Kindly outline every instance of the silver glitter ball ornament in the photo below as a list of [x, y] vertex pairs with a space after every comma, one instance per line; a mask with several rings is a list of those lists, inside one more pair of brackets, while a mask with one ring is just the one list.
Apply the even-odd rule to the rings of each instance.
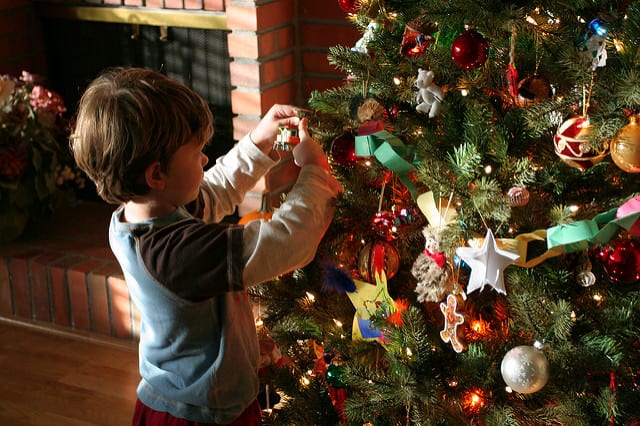
[[506, 384], [514, 391], [526, 394], [535, 393], [545, 386], [549, 378], [549, 363], [543, 351], [533, 346], [522, 345], [511, 349], [505, 356], [501, 364], [501, 374]]

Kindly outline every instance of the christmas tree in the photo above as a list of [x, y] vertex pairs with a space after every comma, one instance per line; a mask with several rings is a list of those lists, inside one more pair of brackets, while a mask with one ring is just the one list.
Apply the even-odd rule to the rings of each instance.
[[640, 111], [640, 3], [590, 0], [529, 2], [428, 0], [338, 0], [347, 18], [363, 32], [356, 45], [331, 47], [328, 60], [345, 74], [344, 85], [311, 95], [309, 115], [314, 136], [323, 143], [345, 191], [336, 202], [336, 216], [311, 265], [253, 290], [263, 342], [271, 342], [261, 374], [267, 397], [264, 424], [303, 425], [628, 425], [640, 423], [640, 134], [636, 116]]

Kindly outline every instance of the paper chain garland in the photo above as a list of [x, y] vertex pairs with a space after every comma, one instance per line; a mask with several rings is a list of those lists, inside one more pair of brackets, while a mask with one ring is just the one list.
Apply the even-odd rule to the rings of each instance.
[[[498, 247], [520, 256], [513, 264], [523, 267], [533, 267], [552, 257], [587, 249], [590, 244], [606, 244], [623, 228], [633, 235], [640, 237], [640, 195], [636, 195], [618, 207], [597, 215], [594, 219], [583, 220], [518, 235], [512, 239], [496, 239]], [[432, 191], [416, 197], [418, 206], [432, 226], [442, 226], [454, 222], [456, 217], [455, 213], [444, 209], [441, 202], [437, 206]], [[546, 243], [546, 251], [530, 260], [527, 256], [529, 244], [534, 241]], [[482, 246], [483, 238], [469, 241], [470, 247], [478, 247]]]
[[[405, 185], [415, 200], [417, 193], [417, 188], [409, 176], [410, 172], [414, 170], [414, 164], [406, 160], [405, 157], [412, 157], [414, 154], [413, 146], [406, 145], [397, 137], [385, 130], [380, 130], [370, 134], [362, 134], [355, 137], [355, 155], [362, 157], [374, 157], [383, 165], [388, 169], [396, 173], [401, 182]], [[375, 125], [374, 130], [380, 127]]]

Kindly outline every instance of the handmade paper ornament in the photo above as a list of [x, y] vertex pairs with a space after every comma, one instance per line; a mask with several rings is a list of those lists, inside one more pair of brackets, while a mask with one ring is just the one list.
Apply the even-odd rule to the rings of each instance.
[[[628, 200], [624, 203], [617, 209], [615, 214], [616, 218], [634, 217], [630, 215], [637, 214], [640, 210], [640, 194]], [[630, 236], [640, 237], [640, 219], [637, 219], [632, 226], [626, 228]]]
[[354, 317], [352, 329], [352, 340], [376, 340], [384, 343], [385, 339], [381, 331], [372, 324], [371, 316], [385, 317], [396, 311], [395, 303], [388, 292], [387, 283], [387, 279], [382, 270], [375, 273], [375, 284], [370, 283], [358, 280], [353, 280], [355, 284], [355, 291], [347, 292], [349, 298], [356, 310]]
[[418, 256], [414, 262], [411, 269], [411, 273], [416, 279], [416, 286], [415, 291], [418, 302], [440, 302], [447, 294], [451, 293], [453, 289], [452, 272], [451, 267], [447, 262], [446, 254], [440, 248], [441, 235], [444, 228], [441, 227], [437, 228], [430, 226], [425, 226], [422, 232], [425, 239], [425, 248]]
[[418, 196], [416, 202], [421, 212], [423, 213], [430, 225], [437, 228], [444, 227], [453, 222], [457, 219], [457, 213], [451, 202], [453, 195], [452, 193], [449, 200], [441, 198], [437, 201], [436, 200], [433, 191], [428, 191]]
[[462, 352], [465, 348], [464, 343], [459, 339], [457, 327], [464, 323], [464, 316], [457, 312], [457, 299], [455, 295], [449, 294], [445, 302], [440, 302], [440, 309], [444, 317], [445, 322], [444, 325], [444, 329], [440, 331], [440, 338], [446, 343], [450, 342], [454, 350], [458, 353]]
[[346, 167], [351, 167], [356, 164], [355, 145], [355, 136], [350, 132], [345, 132], [333, 139], [330, 150], [330, 154], [332, 161], [341, 166]]
[[504, 268], [514, 263], [520, 256], [510, 251], [499, 249], [492, 232], [489, 228], [481, 248], [463, 247], [457, 248], [456, 252], [458, 256], [468, 264], [471, 269], [469, 280], [467, 287], [467, 294], [479, 289], [482, 291], [485, 285], [489, 285], [499, 293], [506, 294], [506, 289], [504, 283]]
[[429, 70], [420, 69], [418, 71], [418, 75], [414, 84], [418, 91], [416, 98], [417, 105], [416, 110], [421, 113], [428, 114], [429, 118], [434, 118], [440, 111], [441, 104], [444, 96], [442, 90], [433, 82], [434, 78], [434, 73]]
[[554, 137], [554, 149], [556, 154], [565, 164], [583, 171], [590, 168], [604, 159], [607, 153], [606, 149], [598, 151], [591, 147], [587, 138], [590, 130], [590, 126], [588, 118], [583, 116], [577, 116], [567, 120], [561, 124]]
[[617, 166], [624, 171], [630, 173], [640, 173], [640, 126], [636, 115], [632, 115], [629, 120], [629, 124], [625, 125], [618, 133], [613, 140], [610, 146], [610, 154], [612, 159]]
[[478, 68], [484, 64], [488, 57], [489, 44], [485, 38], [473, 28], [469, 28], [455, 38], [451, 48], [451, 56], [453, 61], [461, 68], [465, 70], [470, 70]]
[[549, 370], [549, 364], [540, 344], [537, 342], [532, 346], [524, 345], [516, 347], [507, 352], [501, 363], [501, 374], [506, 384], [514, 391], [526, 394], [534, 393], [542, 389], [548, 381], [550, 373]]
[[517, 104], [520, 106], [526, 106], [539, 101], [551, 98], [553, 94], [553, 90], [549, 81], [545, 78], [536, 74], [537, 75], [529, 76], [519, 81], [517, 88]]

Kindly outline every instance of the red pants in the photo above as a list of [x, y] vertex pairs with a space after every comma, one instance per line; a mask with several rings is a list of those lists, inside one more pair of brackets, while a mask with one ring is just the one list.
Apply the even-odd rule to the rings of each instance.
[[[217, 423], [208, 423], [194, 422], [178, 418], [164, 412], [156, 411], [146, 406], [138, 399], [136, 404], [132, 422], [132, 426], [217, 426]], [[261, 409], [258, 402], [254, 401], [237, 419], [227, 426], [259, 426], [261, 417]]]

